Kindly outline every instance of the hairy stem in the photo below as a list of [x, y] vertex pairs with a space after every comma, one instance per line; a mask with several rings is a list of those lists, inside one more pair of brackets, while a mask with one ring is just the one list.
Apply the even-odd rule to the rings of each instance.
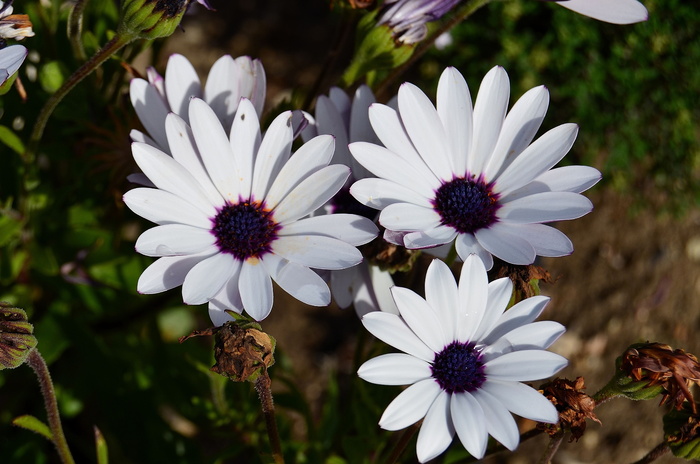
[[666, 442], [662, 442], [654, 448], [642, 458], [634, 463], [632, 464], [647, 464], [652, 462], [669, 452], [670, 450]]
[[81, 38], [82, 34], [83, 15], [87, 0], [76, 0], [69, 16], [67, 31], [68, 37], [70, 41], [74, 56], [78, 59], [82, 61], [87, 59]]
[[539, 464], [550, 464], [554, 456], [558, 450], [563, 440], [565, 433], [561, 430], [554, 435], [550, 438], [545, 451], [540, 459]]
[[53, 441], [63, 464], [74, 464], [75, 462], [72, 456], [65, 437], [62, 427], [54, 388], [48, 368], [43, 358], [37, 349], [33, 349], [27, 359], [27, 364], [36, 372], [44, 400], [50, 429], [52, 433]]
[[284, 464], [284, 460], [282, 452], [281, 445], [276, 423], [274, 405], [271, 390], [271, 380], [266, 369], [263, 369], [261, 374], [255, 382], [255, 388], [259, 396], [265, 420], [267, 432], [269, 438], [275, 464]]

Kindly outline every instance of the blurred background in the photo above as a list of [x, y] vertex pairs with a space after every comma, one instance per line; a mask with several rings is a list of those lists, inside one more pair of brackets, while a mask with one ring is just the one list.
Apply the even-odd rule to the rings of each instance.
[[[253, 386], [232, 383], [207, 372], [212, 363], [211, 340], [200, 337], [179, 345], [177, 337], [210, 325], [205, 307], [184, 307], [179, 289], [157, 295], [136, 294], [138, 275], [153, 261], [133, 251], [135, 238], [150, 225], [124, 207], [120, 197], [131, 187], [125, 176], [136, 171], [129, 148], [129, 130], [140, 126], [128, 98], [128, 80], [151, 64], [163, 74], [169, 54], [185, 54], [204, 80], [212, 63], [223, 54], [261, 58], [268, 78], [266, 119], [271, 119], [280, 108], [301, 107], [315, 92], [326, 93], [339, 79], [352, 54], [353, 36], [340, 49], [342, 31], [351, 31], [357, 13], [341, 7], [342, 1], [209, 0], [216, 12], [193, 5], [178, 31], [166, 40], [130, 45], [77, 87], [60, 105], [49, 122], [36, 162], [30, 170], [18, 156], [43, 103], [80, 64], [65, 34], [71, 3], [54, 0], [16, 0], [15, 13], [29, 13], [37, 36], [22, 41], [31, 52], [20, 73], [28, 97], [24, 102], [14, 90], [0, 99], [0, 298], [27, 310], [53, 376], [68, 440], [77, 462], [95, 462], [93, 427], [98, 427], [108, 441], [111, 463], [269, 463], [267, 439]], [[700, 125], [700, 10], [691, 2], [679, 0], [642, 0], [650, 14], [649, 22], [626, 26], [604, 24], [544, 1], [493, 2], [451, 32], [451, 45], [432, 50], [393, 85], [413, 81], [432, 97], [444, 66], [456, 66], [465, 76], [474, 96], [483, 75], [496, 64], [504, 66], [511, 78], [512, 102], [530, 88], [544, 83], [550, 90], [551, 104], [541, 132], [567, 121], [580, 124], [579, 138], [564, 163], [593, 165], [604, 173], [603, 181], [588, 193], [596, 209], [583, 219], [557, 225], [575, 243], [573, 256], [538, 262], [551, 273], [554, 283], [542, 284], [542, 291], [553, 298], [542, 318], [560, 321], [569, 329], [553, 349], [571, 360], [564, 377], [584, 376], [591, 395], [612, 377], [615, 359], [633, 342], [656, 341], [699, 354], [700, 298]], [[278, 291], [273, 312], [261, 326], [278, 340], [277, 361], [271, 372], [288, 463], [361, 463], [391, 446], [401, 434], [381, 431], [375, 423], [399, 389], [363, 384], [353, 374], [360, 363], [383, 348], [365, 333], [353, 310], [305, 307]], [[662, 440], [662, 409], [655, 400], [639, 403], [619, 399], [595, 410], [603, 425], [592, 423], [578, 443], [564, 443], [554, 463], [633, 463]], [[58, 463], [52, 446], [39, 436], [11, 425], [12, 418], [26, 413], [44, 419], [43, 402], [32, 371], [25, 366], [0, 372], [0, 463]], [[85, 10], [83, 42], [88, 57], [109, 40], [118, 21], [119, 4], [112, 0], [92, 0]], [[541, 436], [522, 444], [518, 451], [490, 457], [485, 463], [536, 463], [547, 441]], [[458, 442], [440, 462], [464, 462], [465, 454]], [[422, 280], [419, 274], [396, 276], [401, 283]], [[415, 462], [412, 444], [401, 462]], [[681, 462], [667, 455], [656, 463]], [[326, 66], [330, 54], [336, 57], [331, 67]]]

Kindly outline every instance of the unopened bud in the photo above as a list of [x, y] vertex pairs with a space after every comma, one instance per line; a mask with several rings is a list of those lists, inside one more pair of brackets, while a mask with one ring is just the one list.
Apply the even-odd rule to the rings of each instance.
[[28, 322], [25, 311], [4, 302], [0, 302], [0, 370], [10, 368], [15, 368], [23, 364], [31, 352], [37, 345], [37, 340], [33, 334], [33, 325]]
[[170, 36], [179, 25], [184, 14], [191, 0], [125, 0], [122, 9], [122, 16], [119, 28], [120, 33], [134, 38], [151, 39]]
[[663, 419], [665, 439], [674, 456], [688, 460], [700, 460], [700, 417], [696, 412], [697, 408], [694, 403], [692, 407], [687, 405], [679, 410], [674, 409], [665, 415]]

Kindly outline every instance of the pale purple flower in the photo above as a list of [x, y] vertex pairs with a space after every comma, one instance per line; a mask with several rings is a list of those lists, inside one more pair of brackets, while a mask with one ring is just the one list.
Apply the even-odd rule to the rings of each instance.
[[456, 250], [462, 261], [470, 254], [479, 254], [488, 269], [493, 265], [493, 255], [512, 264], [524, 265], [532, 263], [536, 256], [564, 256], [574, 251], [571, 242], [563, 233], [542, 223], [579, 218], [592, 210], [592, 203], [580, 194], [601, 179], [597, 169], [585, 166], [567, 166], [551, 170], [566, 154], [572, 146], [578, 131], [577, 124], [565, 124], [552, 129], [533, 142], [548, 107], [549, 93], [544, 86], [534, 88], [524, 94], [507, 114], [510, 89], [508, 77], [503, 68], [495, 67], [484, 77], [474, 108], [467, 84], [461, 74], [454, 68], [446, 68], [439, 81], [436, 108], [422, 91], [412, 84], [403, 84], [398, 93], [398, 111], [383, 105], [371, 105], [369, 114], [372, 126], [384, 146], [363, 142], [350, 143], [351, 155], [378, 178], [359, 179], [351, 188], [351, 194], [363, 204], [380, 210], [379, 223], [387, 229], [384, 238], [412, 249], [431, 248], [455, 242]]
[[457, 4], [461, 0], [389, 0], [384, 3], [385, 7], [377, 24], [385, 24], [391, 28], [398, 40], [404, 43], [409, 44], [418, 42], [424, 39], [427, 33], [427, 28], [426, 23], [440, 19], [444, 15]]
[[19, 69], [27, 55], [27, 49], [21, 45], [14, 45], [1, 49], [0, 50], [0, 86], [10, 79]]
[[519, 431], [511, 413], [540, 422], [557, 423], [558, 414], [554, 405], [535, 389], [521, 383], [550, 377], [568, 364], [566, 359], [545, 350], [566, 331], [561, 324], [550, 321], [534, 322], [550, 299], [542, 296], [527, 298], [505, 311], [511, 297], [512, 283], [508, 277], [489, 282], [481, 259], [471, 255], [465, 261], [457, 284], [448, 266], [437, 259], [432, 262], [426, 274], [425, 299], [408, 288], [394, 287], [392, 292], [401, 316], [376, 311], [365, 315], [362, 321], [367, 330], [381, 340], [403, 352], [382, 355], [365, 362], [358, 371], [359, 376], [369, 382], [382, 385], [410, 385], [389, 404], [379, 422], [381, 428], [392, 431], [402, 429], [422, 420], [416, 447], [418, 459], [422, 463], [431, 460], [445, 451], [456, 434], [467, 451], [478, 459], [484, 457], [489, 434], [511, 451], [519, 445]]

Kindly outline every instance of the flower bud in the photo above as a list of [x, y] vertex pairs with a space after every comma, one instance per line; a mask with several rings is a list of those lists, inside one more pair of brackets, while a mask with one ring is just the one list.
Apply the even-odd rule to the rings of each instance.
[[672, 410], [664, 416], [663, 420], [664, 428], [664, 434], [666, 441], [674, 456], [688, 460], [700, 460], [700, 417], [696, 412], [697, 406], [694, 404], [684, 407], [679, 410]]
[[181, 338], [180, 342], [195, 336], [211, 335], [215, 336], [215, 348], [214, 355], [216, 363], [211, 370], [236, 382], [247, 381], [254, 382], [262, 372], [274, 364], [274, 351], [276, 344], [275, 339], [261, 330], [260, 325], [242, 316], [228, 311], [236, 320], [228, 322], [218, 327], [214, 327], [201, 331], [196, 331], [189, 335]]
[[37, 344], [37, 340], [33, 334], [33, 325], [28, 322], [25, 311], [4, 302], [0, 302], [0, 370], [8, 368], [15, 368], [23, 364], [28, 356]]
[[191, 0], [125, 0], [122, 9], [122, 16], [119, 28], [120, 34], [142, 39], [152, 39], [170, 36], [179, 24]]

